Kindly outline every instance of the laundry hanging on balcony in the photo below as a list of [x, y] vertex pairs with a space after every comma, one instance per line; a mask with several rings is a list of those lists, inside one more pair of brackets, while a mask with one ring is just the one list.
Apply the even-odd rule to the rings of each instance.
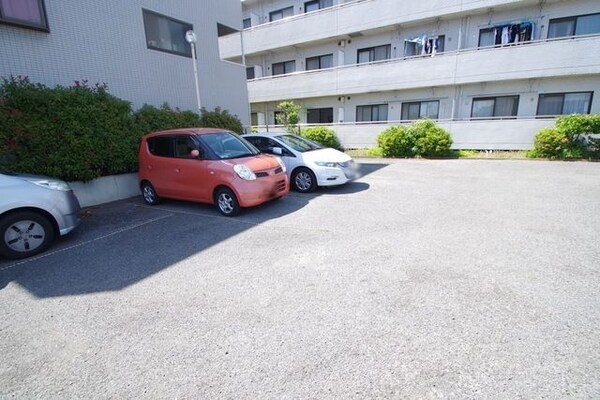
[[483, 47], [488, 46], [516, 44], [533, 40], [534, 24], [531, 22], [521, 22], [519, 23], [512, 23], [497, 25], [493, 27], [482, 29], [480, 33], [479, 47]]
[[437, 53], [444, 51], [444, 35], [434, 36], [429, 37], [424, 34], [419, 36], [411, 39], [404, 39], [404, 55], [405, 57], [421, 55], [429, 55], [433, 56]]

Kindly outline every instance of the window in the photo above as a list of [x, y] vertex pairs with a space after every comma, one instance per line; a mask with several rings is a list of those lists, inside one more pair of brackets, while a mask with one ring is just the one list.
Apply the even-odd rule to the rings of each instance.
[[293, 10], [293, 6], [289, 7], [271, 12], [270, 11], [269, 17], [271, 22], [275, 21], [292, 16], [294, 15]]
[[590, 114], [591, 106], [593, 92], [574, 92], [572, 93], [564, 93], [542, 94], [539, 95], [539, 99], [537, 113], [538, 116], [543, 116], [564, 115], [577, 113], [578, 114]]
[[305, 13], [308, 12], [317, 11], [317, 10], [325, 8], [330, 7], [334, 4], [332, 0], [315, 0], [313, 1], [309, 1], [304, 3], [304, 9]]
[[422, 102], [408, 102], [402, 104], [401, 119], [404, 120], [416, 120], [421, 118], [425, 118], [438, 119], [439, 115], [439, 101], [424, 101]]
[[378, 105], [357, 106], [356, 115], [356, 122], [377, 121], [387, 121], [388, 115], [388, 104], [380, 104]]
[[533, 25], [529, 22], [523, 22], [525, 23], [513, 24], [506, 24], [480, 30], [479, 39], [479, 47], [483, 47], [499, 45], [507, 45], [513, 43], [532, 41]]
[[321, 108], [319, 109], [307, 109], [307, 123], [311, 124], [316, 123], [333, 123], [333, 108]]
[[382, 45], [382, 46], [360, 49], [358, 51], [357, 59], [357, 63], [364, 63], [373, 62], [377, 61], [390, 59], [391, 51], [391, 45]]
[[283, 151], [282, 145], [270, 138], [258, 136], [248, 136], [244, 138], [257, 148], [260, 152], [269, 154], [273, 154], [273, 148], [276, 147], [282, 148]]
[[600, 33], [600, 13], [594, 14], [556, 19], [551, 19], [548, 30], [548, 38], [555, 38], [572, 36], [592, 34]]
[[32, 28], [41, 30], [48, 31], [48, 25], [45, 11], [44, 0], [0, 0], [0, 22], [20, 26]]
[[257, 126], [258, 124], [258, 113], [254, 112], [250, 114], [251, 120], [251, 126]]
[[407, 57], [411, 56], [424, 55], [434, 55], [440, 53], [444, 51], [445, 35], [439, 35], [439, 36], [427, 38], [428, 37], [423, 38], [419, 37], [412, 39], [404, 41], [404, 55]]
[[328, 68], [333, 68], [333, 54], [325, 55], [307, 58], [306, 61], [306, 70], [314, 70]]
[[247, 80], [255, 79], [255, 71], [254, 67], [248, 67], [247, 66], [246, 71]]
[[287, 74], [295, 72], [295, 61], [293, 60], [291, 61], [276, 63], [272, 64], [272, 74], [273, 76], [278, 75]]
[[171, 152], [170, 147], [172, 138], [167, 136], [161, 136], [157, 137], [154, 137], [147, 140], [148, 148], [151, 154], [156, 156], [167, 157], [171, 157]]
[[471, 117], [474, 118], [509, 117], [513, 117], [517, 115], [518, 110], [519, 96], [501, 96], [499, 97], [491, 97], [477, 98], [473, 99]]
[[192, 138], [189, 136], [180, 135], [175, 137], [175, 158], [182, 158], [189, 159], [193, 158], [191, 154], [192, 150], [196, 149], [197, 147]]
[[184, 56], [191, 57], [191, 51], [190, 46], [185, 39], [185, 35], [188, 30], [193, 30], [193, 25], [179, 21], [147, 10], [143, 10], [143, 15], [147, 45], [149, 49], [157, 50]]
[[251, 27], [251, 18], [247, 18], [243, 19], [243, 29], [247, 29]]

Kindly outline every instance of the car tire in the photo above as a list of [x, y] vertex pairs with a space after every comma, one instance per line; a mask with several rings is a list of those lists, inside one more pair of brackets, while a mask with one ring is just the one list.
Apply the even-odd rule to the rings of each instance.
[[151, 205], [151, 206], [159, 204], [161, 200], [156, 191], [151, 183], [146, 181], [142, 183], [141, 189], [143, 197], [144, 200], [146, 204]]
[[237, 198], [231, 189], [227, 188], [219, 188], [215, 194], [214, 202], [217, 209], [222, 215], [230, 217], [240, 214], [241, 208], [237, 199]]
[[38, 254], [46, 250], [53, 241], [55, 236], [55, 230], [50, 220], [44, 215], [31, 211], [22, 211], [9, 214], [0, 219], [0, 254], [8, 258], [17, 259], [28, 257]]
[[313, 191], [317, 188], [317, 183], [316, 178], [314, 174], [310, 169], [306, 168], [297, 168], [293, 173], [291, 178], [293, 188], [297, 191], [303, 193], [308, 193]]

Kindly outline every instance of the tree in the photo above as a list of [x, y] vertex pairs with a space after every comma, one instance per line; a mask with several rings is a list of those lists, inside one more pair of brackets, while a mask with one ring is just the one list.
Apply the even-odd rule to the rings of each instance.
[[300, 134], [300, 128], [299, 124], [300, 114], [302, 110], [301, 106], [297, 105], [292, 101], [285, 101], [278, 104], [277, 108], [281, 113], [276, 114], [276, 123], [282, 125], [286, 126], [286, 131], [293, 134]]

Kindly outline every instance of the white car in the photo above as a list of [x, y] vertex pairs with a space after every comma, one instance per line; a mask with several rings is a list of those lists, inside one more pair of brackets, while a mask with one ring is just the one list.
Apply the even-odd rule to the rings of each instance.
[[350, 156], [332, 148], [328, 148], [302, 137], [293, 134], [278, 132], [280, 133], [265, 133], [244, 135], [243, 137], [264, 153], [279, 155], [286, 166], [292, 187], [299, 192], [311, 192], [318, 186], [328, 186], [341, 185], [359, 177], [356, 165]]

